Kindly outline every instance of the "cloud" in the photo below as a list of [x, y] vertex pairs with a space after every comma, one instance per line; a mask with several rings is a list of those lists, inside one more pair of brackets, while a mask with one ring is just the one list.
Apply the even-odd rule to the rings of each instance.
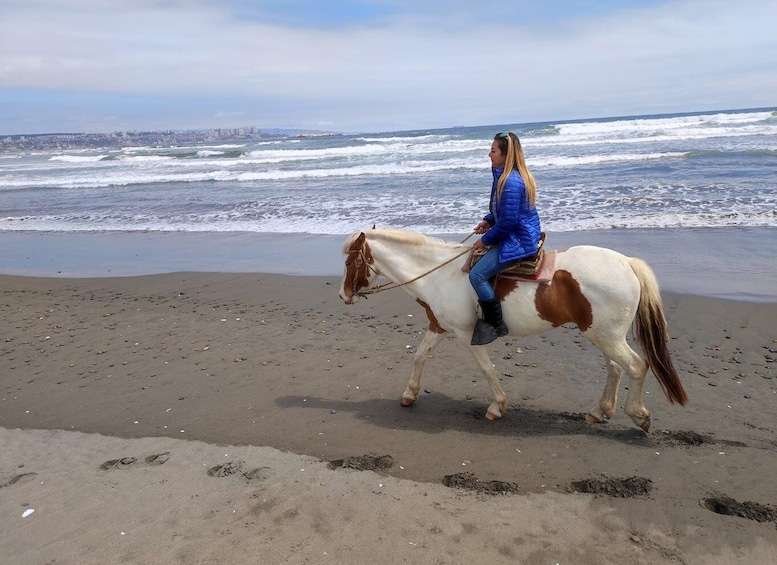
[[[207, 2], [78, 0], [64, 3], [42, 0], [1, 2], [3, 14], [0, 32], [0, 91], [45, 90], [53, 101], [56, 92], [79, 92], [147, 100], [151, 109], [173, 99], [181, 102], [168, 119], [182, 120], [186, 104], [200, 114], [207, 107], [214, 122], [227, 114], [259, 124], [290, 126], [306, 123], [326, 123], [339, 130], [369, 130], [475, 124], [772, 105], [777, 87], [777, 36], [772, 29], [777, 18], [777, 2], [744, 0], [735, 4], [720, 1], [618, 2], [614, 11], [602, 13], [602, 4], [578, 1], [552, 3], [490, 2], [331, 2], [327, 18], [305, 11], [306, 2]], [[160, 115], [159, 127], [187, 127], [182, 124], [164, 124]]]

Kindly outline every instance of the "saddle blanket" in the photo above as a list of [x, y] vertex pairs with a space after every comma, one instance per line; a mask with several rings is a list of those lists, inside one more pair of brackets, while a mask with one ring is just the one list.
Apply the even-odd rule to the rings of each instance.
[[[496, 277], [509, 278], [540, 283], [548, 282], [552, 279], [556, 268], [557, 250], [546, 251], [541, 247], [538, 255], [525, 261], [520, 262], [499, 273]], [[485, 254], [485, 250], [473, 249], [461, 269], [464, 272], [469, 272], [472, 266]]]
[[556, 268], [557, 250], [544, 251], [544, 256], [539, 271], [534, 275], [525, 275], [517, 273], [513, 273], [508, 270], [500, 273], [497, 277], [509, 278], [526, 281], [530, 281], [540, 283], [548, 282], [552, 280]]

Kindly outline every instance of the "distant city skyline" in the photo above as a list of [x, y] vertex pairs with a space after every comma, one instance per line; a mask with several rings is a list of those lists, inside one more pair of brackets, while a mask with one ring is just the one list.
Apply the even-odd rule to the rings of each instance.
[[[258, 136], [274, 137], [279, 136], [316, 135], [341, 135], [349, 133], [305, 128], [284, 128], [280, 127], [266, 128], [253, 126], [167, 129], [147, 130], [134, 130], [103, 132], [51, 132], [0, 134], [0, 149], [9, 142], [21, 138], [43, 138], [47, 137], [64, 139], [68, 137], [99, 138], [125, 138], [138, 135], [176, 135], [209, 136], [213, 138], [230, 138]], [[602, 120], [611, 121], [627, 119], [649, 119], [657, 117], [686, 116], [726, 113], [768, 111], [777, 112], [777, 106], [753, 108], [724, 108], [704, 111], [618, 116], [589, 117], [564, 120], [552, 120], [536, 122], [518, 122], [514, 124], [549, 123], [564, 123]], [[512, 125], [506, 123], [502, 124], [482, 124], [471, 126], [457, 126], [453, 125], [440, 128], [418, 128], [414, 130], [390, 130], [382, 132], [351, 132], [355, 133], [398, 133], [412, 131], [432, 131], [460, 127], [474, 127]]]
[[57, 150], [143, 146], [150, 145], [191, 145], [201, 143], [217, 143], [227, 141], [248, 141], [252, 140], [285, 137], [327, 135], [305, 130], [283, 129], [262, 130], [254, 126], [238, 128], [211, 128], [199, 130], [182, 130], [132, 131], [100, 133], [68, 132], [56, 132], [33, 134], [0, 135], [0, 153], [9, 152], [42, 151]]
[[337, 0], [325, 3], [308, 0], [202, 0], [187, 4], [142, 0], [111, 3], [77, 0], [60, 3], [49, 0], [0, 1], [0, 136], [58, 132], [106, 133], [116, 131], [196, 130], [245, 126], [342, 132], [375, 132], [689, 112], [777, 106], [777, 3], [772, 0], [618, 0], [596, 3], [585, 0], [563, 0], [541, 3], [524, 0], [494, 0], [486, 4], [469, 0]]

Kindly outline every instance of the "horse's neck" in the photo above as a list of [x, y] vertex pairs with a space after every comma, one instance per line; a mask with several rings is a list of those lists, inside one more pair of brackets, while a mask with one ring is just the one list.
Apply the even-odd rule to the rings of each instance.
[[430, 247], [403, 243], [376, 241], [372, 246], [372, 252], [378, 268], [386, 277], [398, 282], [415, 277], [434, 266], [435, 259]]
[[461, 252], [455, 248], [430, 244], [426, 245], [403, 243], [376, 241], [372, 246], [377, 270], [390, 280], [398, 284], [420, 277], [419, 282], [425, 279], [429, 279], [449, 269], [460, 269], [460, 262], [455, 261], [437, 269], [442, 264]]

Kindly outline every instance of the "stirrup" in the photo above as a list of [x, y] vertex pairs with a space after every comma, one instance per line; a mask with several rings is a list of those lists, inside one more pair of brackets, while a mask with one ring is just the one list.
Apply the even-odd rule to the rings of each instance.
[[[488, 344], [496, 340], [500, 335], [494, 327], [483, 319], [478, 318], [474, 328], [471, 340], [471, 345], [483, 345]], [[505, 333], [501, 335], [506, 335], [506, 331]]]

